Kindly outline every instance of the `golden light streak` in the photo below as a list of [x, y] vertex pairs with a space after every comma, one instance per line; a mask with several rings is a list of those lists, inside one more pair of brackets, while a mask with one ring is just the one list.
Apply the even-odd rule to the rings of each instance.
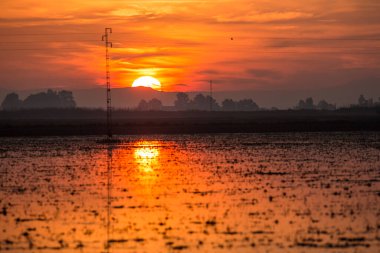
[[147, 142], [143, 142], [138, 144], [139, 147], [134, 151], [134, 156], [136, 164], [137, 163], [139, 171], [145, 173], [149, 173], [147, 174], [154, 172], [154, 167], [158, 165], [158, 158], [160, 154], [158, 148], [154, 147], [153, 143]]

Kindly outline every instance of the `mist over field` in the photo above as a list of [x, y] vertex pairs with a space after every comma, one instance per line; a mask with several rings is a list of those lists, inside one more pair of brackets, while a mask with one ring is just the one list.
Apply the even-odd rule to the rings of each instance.
[[[276, 107], [280, 109], [286, 109], [293, 108], [299, 100], [307, 97], [311, 97], [315, 100], [326, 100], [340, 107], [347, 106], [357, 103], [358, 97], [362, 94], [368, 98], [372, 98], [377, 102], [380, 97], [380, 79], [374, 78], [369, 78], [352, 82], [344, 86], [321, 88], [316, 87], [311, 89], [297, 89], [267, 90], [263, 89], [259, 90], [231, 91], [218, 91], [217, 83], [214, 86], [213, 97], [219, 103], [228, 98], [233, 99], [241, 99], [252, 98], [260, 107], [269, 108]], [[128, 87], [126, 88], [118, 88], [112, 89], [113, 106], [116, 108], [135, 108], [142, 99], [148, 100], [156, 98], [162, 101], [163, 105], [168, 106], [173, 106], [177, 92], [163, 92], [143, 87], [134, 88]], [[78, 107], [95, 108], [105, 108], [105, 88], [99, 87], [88, 89], [73, 89], [73, 94]], [[20, 90], [0, 89], [0, 101], [2, 101], [8, 92], [15, 91], [19, 94], [22, 99], [33, 93], [45, 91], [47, 89], [25, 90]], [[189, 96], [192, 97], [199, 93], [209, 96], [209, 91], [205, 89], [200, 91], [188, 92]]]

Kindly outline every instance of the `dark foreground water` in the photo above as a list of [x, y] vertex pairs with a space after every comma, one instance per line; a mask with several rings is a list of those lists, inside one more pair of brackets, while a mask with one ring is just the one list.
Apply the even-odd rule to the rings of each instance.
[[351, 133], [317, 134], [304, 134], [196, 135], [132, 137], [120, 137], [122, 143], [110, 145], [98, 143], [99, 137], [47, 138], [2, 138], [0, 142], [0, 252], [250, 252], [380, 252], [380, 135], [376, 133]]

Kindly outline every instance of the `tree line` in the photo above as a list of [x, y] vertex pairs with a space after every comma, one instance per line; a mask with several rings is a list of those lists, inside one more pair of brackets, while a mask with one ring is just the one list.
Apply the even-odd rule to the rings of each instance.
[[[316, 104], [314, 104], [314, 101], [312, 97], [309, 97], [304, 100], [302, 98], [298, 103], [294, 108], [294, 109], [299, 110], [336, 110], [337, 108], [336, 104], [332, 104], [327, 102], [326, 100], [322, 100], [320, 101]], [[353, 104], [349, 107], [354, 108], [366, 108], [379, 107], [380, 105], [380, 97], [377, 102], [372, 99], [372, 98], [367, 99], [363, 96], [365, 95], [360, 95], [357, 101], [357, 104]]]
[[[176, 99], [174, 102], [174, 106], [164, 106], [162, 102], [156, 98], [147, 101], [145, 100], [141, 100], [135, 109], [139, 111], [159, 111], [163, 110], [186, 111], [250, 111], [267, 110], [259, 107], [252, 99], [240, 99], [242, 100], [225, 99], [219, 104], [215, 99], [208, 95], [198, 94], [191, 99], [187, 93], [176, 93]], [[76, 108], [76, 103], [72, 92], [67, 90], [55, 91], [49, 89], [45, 92], [41, 92], [36, 94], [32, 94], [23, 100], [20, 99], [18, 93], [11, 93], [6, 96], [1, 105], [2, 110], [38, 109], [45, 108]], [[328, 102], [325, 100], [321, 100], [315, 104], [312, 97], [307, 97], [309, 98], [299, 100], [299, 102], [292, 108], [296, 110], [336, 110], [337, 106]], [[356, 104], [349, 106], [352, 108], [363, 108], [380, 107], [380, 98], [376, 102], [371, 98], [367, 99], [362, 95], [360, 95]], [[277, 110], [279, 109], [273, 108], [270, 110]]]
[[[205, 96], [202, 94], [198, 94], [192, 99], [190, 99], [189, 95], [185, 93], [177, 93], [174, 105], [171, 109], [177, 111], [249, 111], [269, 110], [264, 108], [260, 108], [252, 99], [244, 99], [236, 101], [232, 99], [224, 99], [220, 105], [215, 99], [210, 96]], [[301, 99], [292, 109], [297, 110], [331, 110], [329, 111], [337, 110], [336, 104], [330, 103], [323, 99], [316, 104], [311, 96], [305, 99]], [[150, 111], [169, 110], [169, 108], [165, 107], [160, 100], [155, 98], [148, 101], [145, 100], [141, 100], [136, 109], [140, 111]], [[380, 106], [380, 97], [378, 102], [374, 102], [373, 99], [367, 99], [361, 94], [358, 99], [358, 103], [350, 106], [353, 107], [373, 107]], [[279, 110], [274, 107], [270, 110]]]
[[76, 103], [74, 99], [72, 91], [61, 90], [63, 91], [54, 91], [49, 89], [47, 92], [42, 92], [28, 96], [26, 99], [22, 100], [18, 97], [20, 96], [16, 93], [11, 93], [6, 96], [1, 105], [2, 110], [11, 110], [30, 109], [53, 108], [76, 108]]
[[[190, 99], [189, 95], [185, 93], [177, 93], [176, 98], [173, 109], [177, 111], [235, 111], [255, 111], [260, 110], [259, 106], [251, 99], [246, 99], [235, 101], [231, 99], [226, 99], [219, 105], [215, 99], [210, 96], [204, 96], [203, 94], [199, 94], [195, 95], [193, 99]], [[146, 111], [163, 110], [164, 108], [161, 101], [155, 98], [149, 101], [141, 100], [137, 107], [137, 110]]]
[[319, 101], [319, 103], [315, 104], [314, 105], [314, 101], [312, 97], [309, 97], [304, 100], [301, 99], [295, 107], [294, 109], [299, 110], [336, 110], [336, 106], [335, 104], [331, 104], [324, 100]]

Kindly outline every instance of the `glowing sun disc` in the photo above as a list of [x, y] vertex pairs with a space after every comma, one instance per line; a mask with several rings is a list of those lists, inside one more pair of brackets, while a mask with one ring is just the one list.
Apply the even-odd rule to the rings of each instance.
[[160, 81], [153, 77], [149, 76], [143, 76], [141, 77], [140, 77], [133, 82], [132, 87], [147, 87], [158, 90], [161, 88], [161, 84]]

